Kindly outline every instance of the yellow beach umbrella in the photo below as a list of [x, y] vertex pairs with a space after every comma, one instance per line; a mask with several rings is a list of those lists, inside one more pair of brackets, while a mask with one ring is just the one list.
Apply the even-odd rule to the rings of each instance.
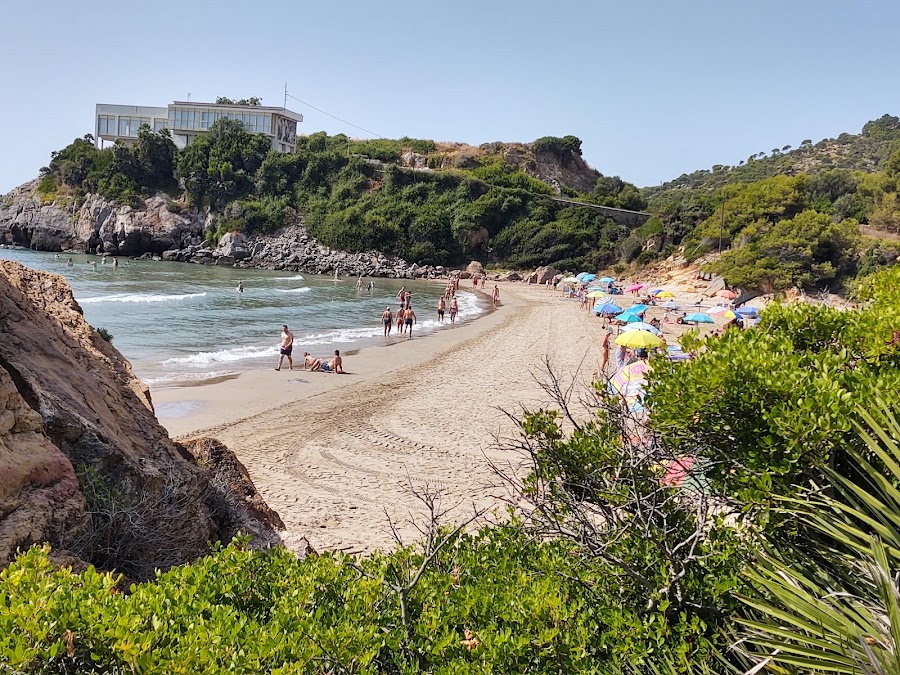
[[657, 294], [656, 297], [659, 298], [671, 298], [675, 297], [674, 294], [668, 291], [664, 291], [662, 292]]
[[587, 294], [588, 299], [589, 298], [601, 298], [606, 296], [606, 293], [602, 291], [592, 291]]
[[649, 332], [641, 330], [632, 330], [620, 334], [615, 340], [616, 344], [631, 348], [654, 348], [662, 345], [662, 340], [658, 337]]
[[738, 316], [734, 311], [730, 310], [728, 310], [721, 316], [725, 319], [729, 320], [738, 318]]

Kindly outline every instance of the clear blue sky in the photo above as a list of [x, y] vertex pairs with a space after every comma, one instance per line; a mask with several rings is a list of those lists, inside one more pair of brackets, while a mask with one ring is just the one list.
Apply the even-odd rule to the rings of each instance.
[[[260, 96], [264, 104], [281, 105], [284, 82], [298, 98], [386, 137], [408, 136], [479, 143], [497, 140], [529, 141], [541, 136], [573, 134], [582, 139], [584, 158], [606, 175], [617, 175], [645, 187], [715, 163], [734, 164], [759, 151], [860, 130], [864, 123], [885, 113], [900, 115], [899, 0], [680, 0], [548, 2], [485, 0], [348, 2], [343, 0], [242, 2], [130, 2], [49, 0], [7, 3], [3, 11], [0, 185], [1, 193], [35, 176], [54, 150], [92, 130], [95, 102], [162, 106], [175, 99]], [[288, 106], [305, 115], [301, 130], [366, 136], [292, 100]]]

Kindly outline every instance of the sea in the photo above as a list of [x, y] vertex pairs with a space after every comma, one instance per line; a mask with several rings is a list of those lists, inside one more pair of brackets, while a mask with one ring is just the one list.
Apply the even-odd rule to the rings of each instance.
[[[294, 351], [295, 360], [305, 351], [324, 358], [336, 349], [351, 353], [359, 348], [394, 344], [399, 338], [384, 339], [381, 314], [387, 306], [395, 313], [399, 306], [397, 295], [402, 286], [412, 293], [411, 300], [418, 322], [414, 330], [414, 340], [450, 328], [449, 322], [439, 323], [435, 308], [444, 286], [438, 282], [363, 278], [365, 285], [374, 280], [374, 290], [357, 290], [356, 277], [335, 278], [320, 275], [119, 258], [118, 267], [96, 255], [57, 254], [0, 247], [0, 260], [13, 260], [32, 268], [65, 276], [87, 320], [93, 327], [106, 329], [113, 337], [113, 345], [130, 361], [137, 376], [153, 387], [183, 386], [230, 376], [249, 370], [275, 366], [282, 325], [287, 324], [295, 336]], [[457, 324], [469, 322], [490, 309], [484, 295], [461, 288], [457, 295], [459, 310]], [[236, 290], [240, 281], [245, 291]]]

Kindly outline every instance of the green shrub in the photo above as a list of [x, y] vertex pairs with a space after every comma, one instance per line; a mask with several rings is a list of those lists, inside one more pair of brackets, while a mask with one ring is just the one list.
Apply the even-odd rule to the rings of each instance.
[[107, 342], [112, 343], [114, 336], [106, 329], [101, 327], [96, 329], [97, 335]]

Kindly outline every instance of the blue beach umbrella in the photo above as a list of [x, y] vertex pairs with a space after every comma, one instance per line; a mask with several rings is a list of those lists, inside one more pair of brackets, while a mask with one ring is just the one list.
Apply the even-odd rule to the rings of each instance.
[[594, 310], [596, 314], [605, 314], [612, 315], [619, 314], [623, 311], [622, 308], [612, 303], [608, 303], [598, 306], [596, 306]]
[[575, 276], [576, 280], [581, 281], [583, 281], [584, 277], [588, 275], [588, 273], [586, 272], [582, 272]]
[[630, 323], [626, 326], [622, 328], [622, 332], [626, 331], [635, 330], [641, 330], [646, 331], [658, 336], [660, 334], [660, 330], [650, 324], [643, 322], [637, 322], [633, 323]]
[[627, 323], [633, 323], [642, 322], [643, 318], [638, 314], [627, 311], [615, 317], [620, 321]]
[[602, 284], [607, 285], [614, 282], [615, 281], [613, 278], [609, 277], [603, 277], [598, 280], [598, 283]]
[[628, 308], [627, 312], [639, 313], [643, 313], [649, 308], [648, 305], [642, 304], [635, 304]]
[[582, 282], [587, 283], [592, 281], [596, 278], [597, 274], [585, 274], [581, 279]]
[[654, 296], [660, 293], [664, 292], [664, 289], [656, 289], [649, 294]]
[[738, 315], [748, 318], [757, 318], [759, 314], [758, 308], [753, 307], [747, 307], [745, 308], [739, 308], [733, 311]]
[[703, 313], [692, 313], [684, 317], [684, 321], [699, 323], [715, 323], [714, 319], [707, 314]]

